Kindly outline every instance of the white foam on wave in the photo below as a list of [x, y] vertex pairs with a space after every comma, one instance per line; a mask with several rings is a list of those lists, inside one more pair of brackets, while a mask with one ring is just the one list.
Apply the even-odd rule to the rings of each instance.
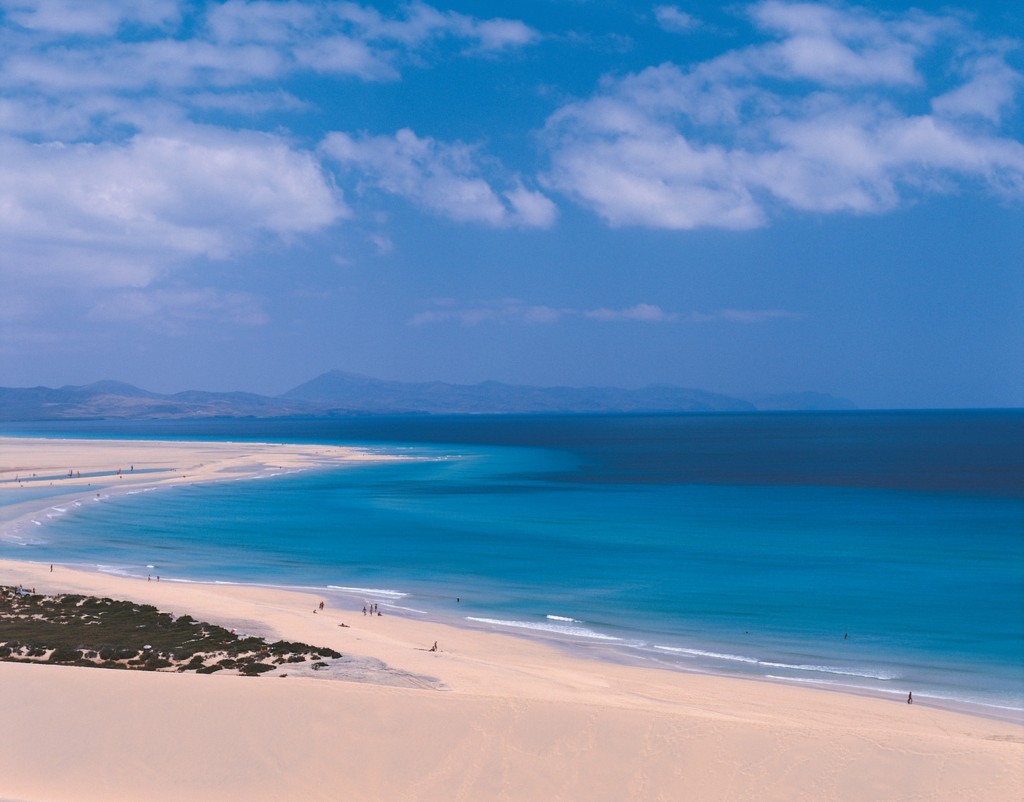
[[549, 620], [562, 622], [569, 623], [573, 623], [578, 624], [583, 622], [579, 620], [569, 617], [548, 614], [546, 617]]
[[720, 653], [698, 649], [675, 647], [663, 646], [655, 644], [654, 649], [661, 651], [698, 657], [704, 657], [722, 660], [752, 664], [756, 664], [760, 662], [758, 659], [744, 656], [726, 653]]
[[98, 572], [111, 575], [126, 577], [136, 576], [123, 567], [109, 565], [97, 564], [95, 567]]
[[537, 622], [532, 622], [486, 618], [467, 616], [466, 620], [492, 625], [538, 631], [549, 632], [555, 634], [610, 641], [620, 641], [623, 639], [596, 632], [587, 628]]
[[778, 668], [799, 671], [874, 679], [885, 681], [899, 679], [900, 675], [890, 672], [857, 668], [849, 668], [825, 665], [809, 664], [792, 664], [762, 660], [754, 657], [687, 648], [653, 645], [656, 650], [672, 653], [764, 666], [770, 668]]
[[789, 683], [799, 683], [848, 689], [862, 692], [866, 691], [893, 696], [901, 696], [903, 691], [883, 687], [857, 684], [820, 678], [783, 676], [771, 674], [766, 674], [764, 678]]
[[420, 615], [430, 615], [429, 612], [409, 607], [385, 603], [385, 609], [396, 611], [399, 611], [413, 613]]
[[825, 665], [805, 664], [790, 664], [767, 661], [758, 661], [759, 664], [768, 667], [828, 674], [876, 679], [885, 681], [899, 679], [900, 675], [890, 672], [875, 671], [866, 669], [845, 668]]
[[[807, 677], [796, 677], [767, 674], [764, 678], [789, 683], [798, 683], [839, 688], [862, 693], [866, 691], [888, 697], [903, 697], [907, 689], [856, 684], [848, 682]], [[981, 708], [1013, 714], [1024, 714], [1024, 708], [1017, 706], [983, 701], [973, 698], [948, 695], [925, 691], [913, 690], [915, 700], [933, 700], [942, 705], [958, 705], [976, 709]]]
[[387, 589], [368, 588], [327, 585], [327, 589], [362, 595], [378, 596], [383, 598], [398, 599], [405, 598], [408, 594], [403, 592]]

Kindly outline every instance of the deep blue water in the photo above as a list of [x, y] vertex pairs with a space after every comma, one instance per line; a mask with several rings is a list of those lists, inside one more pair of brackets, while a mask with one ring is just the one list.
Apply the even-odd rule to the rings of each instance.
[[425, 458], [410, 462], [355, 466], [276, 477], [169, 489], [60, 506], [70, 511], [0, 537], [0, 553], [24, 559], [103, 566], [108, 570], [177, 578], [360, 589], [355, 597], [378, 601], [387, 609], [562, 640], [593, 653], [657, 664], [852, 687], [897, 695], [1024, 709], [1024, 412], [983, 411], [681, 416], [563, 416], [107, 423], [5, 426], [6, 433], [363, 443]]

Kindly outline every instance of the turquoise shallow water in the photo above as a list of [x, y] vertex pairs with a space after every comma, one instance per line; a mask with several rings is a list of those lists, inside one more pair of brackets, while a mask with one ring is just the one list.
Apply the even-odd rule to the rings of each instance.
[[471, 418], [121, 424], [77, 426], [61, 435], [244, 438], [321, 442], [362, 442], [423, 458], [412, 462], [355, 466], [274, 477], [50, 504], [40, 497], [38, 521], [4, 533], [0, 549], [5, 556], [85, 565], [137, 575], [319, 587], [345, 605], [375, 600], [392, 613], [425, 615], [556, 640], [599, 656], [670, 666], [813, 683], [948, 703], [965, 702], [1013, 715], [1024, 703], [1024, 415], [985, 412], [750, 416]]

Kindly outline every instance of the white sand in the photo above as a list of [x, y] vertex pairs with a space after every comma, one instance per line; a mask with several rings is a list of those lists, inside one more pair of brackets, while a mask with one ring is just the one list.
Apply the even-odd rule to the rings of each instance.
[[74, 492], [90, 487], [127, 488], [172, 483], [208, 481], [360, 460], [387, 460], [400, 458], [351, 447], [256, 443], [194, 442], [139, 440], [101, 440], [0, 437], [0, 491], [52, 486]]
[[[927, 707], [777, 684], [628, 667], [579, 659], [524, 639], [393, 617], [363, 617], [356, 607], [313, 614], [319, 596], [259, 588], [154, 582], [0, 560], [0, 584], [20, 584], [44, 592], [79, 592], [136, 600], [247, 631], [333, 647], [347, 656], [378, 658], [405, 679], [404, 687], [319, 678], [175, 674], [0, 663], [0, 798], [15, 800], [291, 800], [632, 800], [1024, 800], [1024, 727]], [[167, 445], [168, 467], [183, 467], [186, 444]], [[243, 444], [240, 458], [267, 465]], [[237, 466], [226, 444], [219, 464]], [[92, 464], [121, 464], [103, 452]], [[0, 463], [7, 464], [6, 440], [0, 440]], [[37, 450], [21, 466], [42, 464]], [[46, 464], [68, 463], [65, 452]]]

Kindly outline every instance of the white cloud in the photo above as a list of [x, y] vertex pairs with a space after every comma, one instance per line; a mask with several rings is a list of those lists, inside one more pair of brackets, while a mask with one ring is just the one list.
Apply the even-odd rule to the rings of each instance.
[[686, 230], [706, 226], [741, 229], [766, 225], [774, 210], [788, 207], [807, 211], [877, 213], [929, 192], [957, 192], [966, 182], [1005, 196], [1024, 197], [1024, 145], [999, 130], [1000, 111], [1010, 106], [1021, 88], [1021, 77], [975, 36], [959, 46], [987, 54], [973, 61], [969, 81], [961, 90], [935, 97], [933, 115], [922, 113], [932, 96], [917, 70], [917, 60], [933, 54], [945, 38], [961, 32], [959, 21], [913, 13], [890, 17], [873, 16], [864, 10], [770, 0], [752, 7], [752, 18], [779, 41], [732, 52], [685, 70], [669, 63], [620, 78], [607, 78], [593, 97], [568, 104], [550, 116], [544, 131], [552, 162], [543, 183], [593, 210], [610, 224]]
[[[461, 54], [495, 54], [531, 45], [541, 36], [522, 22], [503, 18], [484, 19], [438, 10], [421, 2], [405, 6], [388, 18], [372, 7], [344, 2], [311, 3], [288, 0], [281, 2], [231, 0], [196, 6], [185, 29], [179, 5], [171, 0], [141, 0], [132, 4], [114, 0], [92, 0], [88, 3], [65, 0], [0, 0], [0, 28], [5, 46], [0, 62], [0, 79], [7, 90], [31, 88], [34, 93], [55, 96], [78, 93], [235, 88], [310, 71], [371, 81], [396, 80], [404, 66], [428, 64], [428, 56], [436, 58], [442, 46]], [[132, 35], [117, 39], [123, 31]]]
[[502, 193], [510, 206], [510, 217], [520, 226], [527, 227], [548, 228], [553, 225], [557, 217], [557, 207], [548, 197], [539, 192], [526, 189], [522, 184], [517, 182], [515, 187]]
[[716, 321], [748, 325], [768, 323], [777, 320], [801, 320], [802, 314], [782, 309], [724, 309], [713, 313], [693, 312], [686, 314], [666, 311], [656, 304], [638, 303], [632, 306], [617, 308], [604, 307], [585, 309], [528, 304], [518, 299], [504, 299], [461, 306], [453, 299], [440, 299], [432, 302], [431, 307], [414, 315], [409, 321], [411, 326], [451, 323], [472, 327], [487, 323], [508, 324], [549, 324], [568, 319], [576, 319], [613, 324], [620, 323], [659, 324], [685, 322], [700, 323]]
[[53, 34], [96, 36], [115, 34], [123, 25], [164, 26], [176, 23], [181, 16], [177, 0], [134, 0], [127, 2], [120, 0], [90, 0], [86, 3], [79, 0], [0, 0], [0, 9], [9, 20], [19, 26], [36, 31]]
[[209, 26], [219, 47], [258, 43], [271, 45], [299, 66], [321, 72], [356, 76], [368, 80], [393, 80], [399, 76], [398, 66], [411, 56], [447, 40], [460, 44], [466, 53], [495, 53], [532, 44], [540, 38], [538, 33], [519, 21], [499, 18], [480, 19], [449, 11], [443, 12], [424, 3], [414, 2], [403, 7], [393, 16], [385, 16], [375, 8], [347, 2], [329, 3], [313, 6], [307, 3], [231, 0], [213, 8], [209, 15]]
[[451, 11], [441, 11], [422, 2], [413, 2], [403, 7], [402, 14], [387, 18], [371, 7], [342, 2], [331, 8], [331, 14], [351, 25], [361, 36], [371, 40], [396, 42], [415, 48], [429, 42], [450, 37], [465, 41], [469, 49], [482, 52], [497, 51], [528, 45], [540, 40], [540, 34], [520, 21], [503, 18], [480, 19]]
[[970, 59], [964, 71], [967, 75], [967, 81], [955, 89], [935, 98], [930, 106], [937, 115], [949, 117], [977, 116], [996, 124], [1000, 122], [1005, 111], [1013, 107], [1018, 93], [1024, 85], [1024, 75], [1009, 66], [1003, 53], [989, 52]]
[[916, 85], [922, 80], [916, 66], [916, 58], [943, 28], [948, 28], [953, 22], [911, 13], [896, 17], [876, 15], [860, 8], [845, 8], [813, 3], [796, 3], [768, 0], [751, 7], [753, 20], [765, 31], [779, 36], [781, 41], [752, 50], [748, 55], [764, 69], [778, 71], [788, 77], [810, 79], [824, 84], [847, 85], [875, 84]]
[[273, 136], [192, 129], [162, 136], [138, 135], [123, 144], [32, 145], [10, 139], [0, 141], [0, 271], [7, 275], [26, 271], [71, 274], [88, 284], [143, 285], [174, 261], [197, 257], [224, 258], [244, 251], [266, 237], [284, 238], [325, 228], [348, 212], [311, 154], [294, 150], [286, 142]]
[[654, 12], [656, 21], [664, 30], [675, 33], [688, 33], [700, 26], [698, 20], [688, 13], [680, 10], [677, 6], [661, 5], [655, 7]]
[[601, 308], [587, 311], [583, 313], [583, 317], [604, 322], [633, 322], [654, 323], [667, 322], [677, 319], [678, 315], [666, 312], [656, 305], [641, 303], [628, 308], [618, 309]]
[[400, 74], [387, 54], [379, 52], [363, 41], [341, 34], [323, 38], [296, 49], [294, 55], [297, 64], [318, 72], [354, 76], [370, 81], [396, 80]]
[[327, 135], [321, 146], [322, 152], [359, 177], [361, 183], [404, 198], [438, 215], [460, 222], [473, 222], [498, 227], [548, 227], [553, 224], [556, 214], [554, 204], [543, 194], [525, 189], [519, 180], [512, 179], [509, 190], [495, 190], [482, 175], [482, 160], [477, 148], [460, 143], [444, 143], [429, 137], [419, 137], [410, 129], [401, 129], [393, 136], [354, 136], [338, 132]]

